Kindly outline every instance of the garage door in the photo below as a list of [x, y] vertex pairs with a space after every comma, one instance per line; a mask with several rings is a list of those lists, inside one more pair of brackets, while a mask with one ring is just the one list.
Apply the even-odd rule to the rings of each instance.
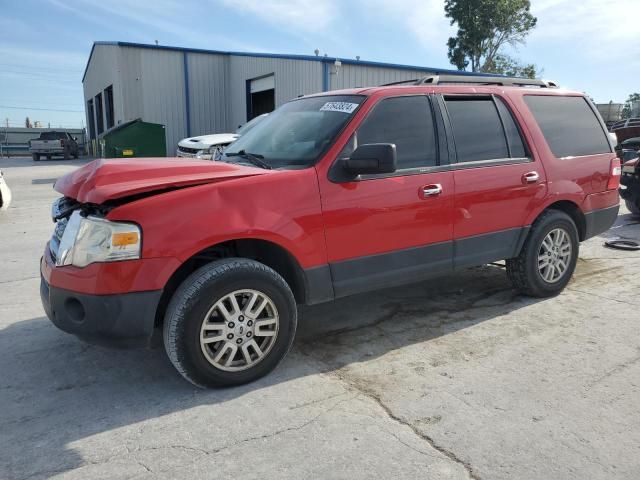
[[262, 92], [268, 90], [275, 90], [275, 75], [270, 75], [268, 76], [255, 79], [251, 80], [250, 85], [250, 93], [257, 93]]
[[254, 79], [248, 81], [247, 121], [262, 114], [272, 112], [275, 108], [275, 75], [266, 76]]

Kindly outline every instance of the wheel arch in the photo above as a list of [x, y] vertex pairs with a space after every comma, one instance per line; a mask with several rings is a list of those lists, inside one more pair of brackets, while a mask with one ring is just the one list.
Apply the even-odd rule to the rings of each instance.
[[187, 259], [175, 270], [166, 283], [156, 312], [156, 326], [161, 326], [168, 304], [179, 285], [193, 272], [202, 266], [213, 261], [223, 258], [238, 257], [255, 260], [271, 268], [283, 277], [291, 289], [297, 303], [304, 303], [307, 295], [304, 271], [296, 258], [286, 249], [280, 245], [271, 241], [257, 238], [240, 238], [220, 242], [200, 250]]
[[552, 210], [559, 210], [569, 215], [574, 222], [578, 231], [579, 240], [582, 241], [586, 238], [587, 227], [585, 215], [579, 206], [574, 200], [562, 199], [561, 200], [557, 200], [545, 206], [533, 219], [530, 223], [531, 226], [545, 211]]
[[545, 210], [555, 209], [563, 212], [570, 216], [576, 225], [578, 232], [579, 241], [583, 241], [586, 237], [587, 228], [585, 215], [577, 204], [569, 200], [561, 200], [553, 203], [551, 205], [547, 206]]

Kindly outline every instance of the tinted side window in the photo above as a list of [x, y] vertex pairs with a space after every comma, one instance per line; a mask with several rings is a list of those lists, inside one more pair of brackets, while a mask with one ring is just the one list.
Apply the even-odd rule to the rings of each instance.
[[528, 156], [519, 130], [511, 113], [505, 104], [499, 97], [495, 97], [496, 101], [496, 105], [499, 111], [504, 127], [508, 143], [511, 158], [523, 158]]
[[450, 97], [445, 99], [447, 110], [451, 121], [456, 149], [458, 162], [468, 162], [482, 160], [509, 158], [508, 150], [503, 127], [495, 105], [491, 98], [481, 98], [475, 99]]
[[435, 166], [437, 162], [437, 153], [433, 119], [428, 98], [424, 96], [409, 96], [383, 99], [369, 114], [357, 131], [356, 138], [357, 145], [361, 145], [373, 143], [391, 143], [396, 145], [397, 155], [397, 169], [403, 169], [430, 166]]
[[556, 157], [581, 156], [612, 152], [608, 139], [595, 114], [584, 97], [572, 97], [550, 96], [526, 95], [524, 99], [535, 118], [551, 150]]

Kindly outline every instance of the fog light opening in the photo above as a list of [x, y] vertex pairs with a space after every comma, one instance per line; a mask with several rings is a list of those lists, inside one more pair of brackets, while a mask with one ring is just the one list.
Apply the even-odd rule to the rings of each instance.
[[80, 324], [84, 322], [85, 318], [85, 311], [83, 306], [80, 301], [75, 298], [67, 298], [64, 305], [67, 312], [72, 321]]

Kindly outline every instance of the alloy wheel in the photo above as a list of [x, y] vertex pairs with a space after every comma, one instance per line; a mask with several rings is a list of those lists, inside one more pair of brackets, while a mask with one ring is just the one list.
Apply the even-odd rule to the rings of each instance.
[[538, 254], [538, 270], [543, 280], [548, 283], [555, 283], [559, 281], [567, 271], [571, 262], [572, 250], [572, 245], [570, 236], [567, 231], [562, 228], [555, 228], [546, 235], [541, 244]]
[[203, 320], [200, 333], [200, 346], [203, 354], [209, 363], [219, 369], [227, 371], [241, 371], [252, 367], [264, 359], [272, 348], [278, 335], [279, 321], [278, 312], [272, 299], [263, 292], [250, 289], [242, 289], [230, 293], [219, 299], [207, 313]]

